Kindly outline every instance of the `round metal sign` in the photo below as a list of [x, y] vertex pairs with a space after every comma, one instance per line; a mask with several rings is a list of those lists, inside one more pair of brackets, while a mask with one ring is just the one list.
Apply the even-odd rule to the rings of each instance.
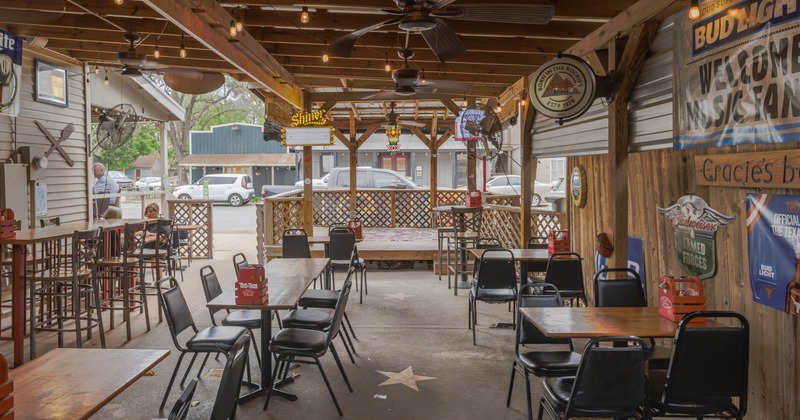
[[570, 191], [573, 202], [577, 207], [582, 208], [586, 206], [587, 192], [587, 182], [585, 169], [580, 164], [573, 169], [570, 182]]
[[542, 65], [536, 72], [531, 80], [529, 88], [529, 96], [535, 109], [543, 115], [550, 118], [557, 119], [561, 122], [577, 118], [588, 110], [595, 98], [596, 88], [596, 82], [595, 75], [588, 63], [575, 56], [569, 55], [561, 55]]

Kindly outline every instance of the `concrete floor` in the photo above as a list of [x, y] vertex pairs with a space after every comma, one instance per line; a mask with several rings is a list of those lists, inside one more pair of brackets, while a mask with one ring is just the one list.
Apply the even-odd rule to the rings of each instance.
[[[462, 290], [457, 297], [429, 270], [396, 271], [372, 269], [369, 273], [369, 294], [360, 305], [355, 290], [346, 309], [356, 331], [356, 364], [349, 363], [341, 345], [337, 346], [354, 390], [349, 394], [330, 354], [323, 357], [323, 364], [346, 417], [357, 419], [443, 419], [526, 418], [524, 381], [517, 377], [511, 408], [505, 407], [506, 395], [514, 353], [514, 334], [512, 329], [489, 328], [492, 323], [512, 321], [507, 305], [478, 304], [477, 345], [472, 345], [471, 331], [467, 327], [467, 292]], [[166, 323], [155, 323], [152, 332], [145, 333], [144, 316], [136, 313], [133, 317], [133, 339], [126, 343], [124, 325], [118, 323], [117, 328], [107, 333], [108, 347], [171, 349], [173, 353], [153, 370], [156, 375], [142, 377], [92, 418], [99, 419], [148, 419], [167, 415], [157, 410], [178, 355], [173, 346]], [[262, 410], [264, 397], [239, 406], [237, 418], [316, 419], [339, 418], [316, 366], [303, 366], [294, 370], [299, 376], [283, 389], [300, 396], [294, 403], [274, 397], [266, 414]], [[216, 270], [224, 288], [232, 288], [234, 280], [231, 258], [234, 253], [244, 251], [251, 260], [255, 260], [255, 238], [251, 235], [215, 234], [214, 261], [197, 260], [184, 272], [185, 280], [181, 285], [199, 328], [211, 325], [198, 275], [201, 266], [210, 263]], [[190, 410], [189, 419], [208, 419], [220, 380], [208, 366], [193, 398], [198, 403]], [[402, 384], [380, 385], [388, 378], [379, 372], [400, 372], [410, 367], [416, 375], [433, 378], [416, 382], [418, 391]], [[38, 341], [40, 354], [55, 346], [55, 340], [41, 334]], [[541, 389], [540, 381], [533, 380], [534, 413]], [[181, 391], [176, 385], [170, 395], [168, 409]], [[225, 361], [210, 362], [211, 369], [220, 369]], [[96, 338], [85, 345], [91, 347], [100, 347]], [[155, 308], [156, 300], [151, 299], [151, 308]], [[153, 310], [151, 317], [155, 322], [157, 316]]]

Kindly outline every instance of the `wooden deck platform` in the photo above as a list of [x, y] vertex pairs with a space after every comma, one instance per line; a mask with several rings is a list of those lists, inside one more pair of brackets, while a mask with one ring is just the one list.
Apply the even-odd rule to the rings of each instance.
[[[436, 261], [437, 254], [436, 231], [431, 229], [383, 229], [372, 228], [364, 230], [364, 240], [358, 244], [359, 256], [367, 261]], [[280, 257], [282, 252], [280, 245], [269, 245], [267, 249], [267, 258]], [[323, 245], [314, 245], [311, 249], [312, 257], [323, 257]], [[327, 233], [315, 230], [315, 235], [324, 235]]]

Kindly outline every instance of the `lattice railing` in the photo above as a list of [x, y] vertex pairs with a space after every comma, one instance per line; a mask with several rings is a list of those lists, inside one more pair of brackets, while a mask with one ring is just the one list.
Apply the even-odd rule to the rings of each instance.
[[531, 226], [532, 236], [538, 236], [542, 237], [547, 235], [551, 230], [560, 230], [566, 227], [567, 223], [561, 224], [562, 219], [566, 220], [566, 213], [554, 212], [532, 212], [531, 216], [532, 220]]
[[212, 204], [210, 200], [168, 200], [169, 215], [177, 222], [181, 222], [190, 225], [198, 226], [198, 228], [190, 232], [192, 245], [184, 252], [191, 252], [191, 258], [209, 259], [213, 259], [213, 232], [212, 228], [213, 220]]
[[[518, 207], [486, 205], [483, 212], [482, 237], [493, 237], [499, 239], [504, 247], [515, 248], [519, 248], [520, 232], [520, 210]], [[553, 212], [532, 212], [531, 217], [531, 236], [546, 236], [552, 229], [562, 229], [562, 220], [566, 220], [566, 214]]]
[[485, 196], [484, 201], [485, 204], [499, 205], [501, 206], [520, 207], [520, 196], [516, 195], [500, 195], [490, 194]]

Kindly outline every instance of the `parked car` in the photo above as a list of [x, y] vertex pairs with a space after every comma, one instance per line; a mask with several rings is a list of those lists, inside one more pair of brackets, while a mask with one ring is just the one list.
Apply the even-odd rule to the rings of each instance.
[[179, 186], [174, 189], [173, 194], [180, 199], [203, 199], [203, 193], [204, 183], [208, 183], [208, 189], [209, 199], [216, 202], [226, 202], [233, 206], [240, 206], [250, 201], [255, 196], [251, 176], [244, 174], [212, 174], [205, 176], [192, 184], [188, 185]]
[[[330, 174], [328, 174], [321, 178], [313, 178], [312, 181], [312, 187], [315, 189], [322, 188], [326, 188]], [[304, 185], [304, 180], [300, 180], [293, 184], [297, 187], [301, 187], [301, 189]]]
[[134, 183], [134, 188], [137, 190], [160, 190], [162, 186], [162, 182], [160, 177], [142, 177]]
[[121, 190], [128, 190], [132, 188], [134, 181], [127, 177], [123, 172], [119, 171], [108, 171], [108, 175], [117, 183]]
[[[357, 188], [372, 189], [420, 189], [421, 187], [405, 177], [403, 174], [391, 170], [368, 167], [358, 167], [356, 174]], [[339, 168], [333, 168], [329, 174], [327, 185], [328, 189], [350, 189], [350, 168], [344, 167]]]
[[[496, 176], [487, 181], [486, 186], [488, 192], [496, 194], [513, 195], [521, 195], [521, 177], [518, 175], [502, 175], [500, 176]], [[536, 207], [542, 204], [542, 199], [550, 192], [551, 184], [535, 181], [534, 186], [534, 193], [531, 205]]]
[[555, 207], [555, 203], [559, 200], [566, 199], [566, 187], [567, 183], [564, 178], [560, 178], [554, 182], [550, 190], [545, 197], [545, 201], [549, 203]]
[[261, 197], [269, 197], [291, 191], [294, 191], [303, 188], [292, 185], [261, 185]]

